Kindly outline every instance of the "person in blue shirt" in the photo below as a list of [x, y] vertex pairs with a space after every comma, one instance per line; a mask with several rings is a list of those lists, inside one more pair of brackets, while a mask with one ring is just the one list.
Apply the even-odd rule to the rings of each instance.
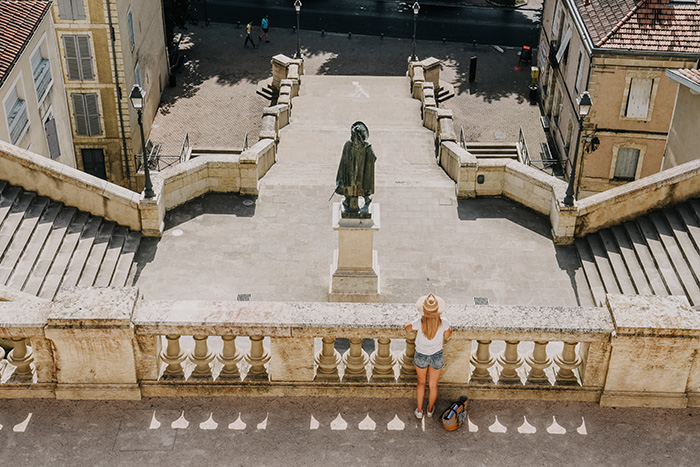
[[269, 22], [268, 17], [266, 14], [261, 21], [261, 28], [263, 35], [259, 36], [259, 41], [260, 39], [261, 41], [264, 34], [266, 44], [267, 43], [269, 43]]

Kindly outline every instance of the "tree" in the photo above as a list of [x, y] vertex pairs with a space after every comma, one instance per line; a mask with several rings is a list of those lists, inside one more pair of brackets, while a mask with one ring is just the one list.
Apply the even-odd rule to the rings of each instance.
[[175, 29], [178, 28], [185, 30], [188, 24], [196, 24], [196, 9], [193, 0], [162, 0], [163, 2], [164, 17], [166, 34], [169, 44], [171, 44], [175, 33]]

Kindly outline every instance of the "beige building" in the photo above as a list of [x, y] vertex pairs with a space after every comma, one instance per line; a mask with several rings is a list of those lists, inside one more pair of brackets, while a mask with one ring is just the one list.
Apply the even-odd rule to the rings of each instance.
[[136, 171], [134, 154], [141, 153], [141, 143], [136, 113], [130, 105], [128, 97], [134, 84], [140, 84], [147, 93], [144, 108], [144, 131], [147, 138], [164, 87], [168, 78], [168, 68], [161, 1], [115, 0], [55, 0], [52, 10], [62, 61], [66, 92], [68, 99], [78, 167], [88, 173], [132, 189], [136, 189]]
[[667, 70], [666, 75], [673, 81], [679, 83], [678, 92], [672, 120], [667, 141], [663, 164], [663, 170], [700, 158], [700, 69], [681, 69], [679, 70]]
[[[542, 109], [549, 121], [550, 144], [565, 166], [565, 174], [570, 174], [578, 139], [580, 140], [576, 173], [577, 199], [659, 172], [661, 168], [678, 85], [665, 75], [666, 68], [695, 68], [700, 52], [700, 8], [695, 1], [645, 0], [620, 0], [612, 3], [604, 0], [545, 0], [537, 63], [542, 71], [539, 79]], [[583, 134], [579, 135], [577, 98], [583, 91], [589, 91], [593, 104], [590, 114], [585, 118]]]
[[40, 1], [14, 2], [0, 1], [0, 39], [4, 48], [0, 53], [0, 100], [2, 104], [2, 123], [0, 127], [0, 139], [71, 166], [76, 166], [65, 94], [63, 92], [63, 81], [53, 22], [46, 2]]

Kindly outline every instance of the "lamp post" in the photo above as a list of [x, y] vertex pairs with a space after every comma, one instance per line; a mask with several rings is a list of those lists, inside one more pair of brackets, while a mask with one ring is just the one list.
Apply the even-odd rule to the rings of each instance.
[[141, 138], [145, 182], [144, 180], [144, 194], [145, 198], [151, 198], [155, 197], [149, 171], [148, 160], [146, 152], [146, 146], [143, 127], [142, 117], [142, 113], [145, 97], [145, 91], [137, 84], [135, 84], [132, 89], [129, 98], [132, 105], [137, 112]]
[[412, 7], [414, 15], [414, 20], [413, 43], [413, 50], [411, 58], [411, 61], [417, 61], [416, 50], [416, 31], [417, 17], [420, 9], [420, 5], [416, 2], [415, 2]]
[[296, 12], [297, 26], [297, 44], [296, 53], [294, 57], [296, 59], [301, 58], [300, 43], [300, 22], [299, 22], [302, 3], [300, 0], [296, 0], [294, 3], [294, 7]]
[[571, 173], [564, 201], [564, 206], [574, 206], [575, 190], [576, 168], [579, 149], [580, 141], [582, 135], [584, 119], [588, 114], [592, 106], [592, 101], [587, 90], [578, 97], [577, 101], [579, 109], [579, 133], [576, 141], [576, 145]]

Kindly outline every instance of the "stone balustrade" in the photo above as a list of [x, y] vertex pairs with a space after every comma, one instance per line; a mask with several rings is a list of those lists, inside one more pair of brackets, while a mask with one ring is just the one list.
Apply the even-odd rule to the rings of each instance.
[[[136, 288], [75, 289], [63, 290], [53, 302], [20, 299], [0, 304], [0, 384], [0, 397], [32, 397], [76, 399], [130, 399], [160, 396], [260, 395], [309, 395], [381, 397], [412, 397], [416, 376], [412, 361], [415, 350], [414, 334], [402, 327], [416, 316], [414, 304], [373, 304], [185, 301], [148, 301], [139, 299]], [[453, 326], [453, 336], [444, 346], [445, 364], [440, 383], [443, 397], [451, 398], [463, 393], [473, 398], [543, 399], [596, 401], [609, 406], [700, 407], [700, 319], [684, 297], [607, 296], [606, 307], [549, 307], [449, 305], [445, 312]], [[368, 353], [363, 343], [372, 343], [374, 350]]]

